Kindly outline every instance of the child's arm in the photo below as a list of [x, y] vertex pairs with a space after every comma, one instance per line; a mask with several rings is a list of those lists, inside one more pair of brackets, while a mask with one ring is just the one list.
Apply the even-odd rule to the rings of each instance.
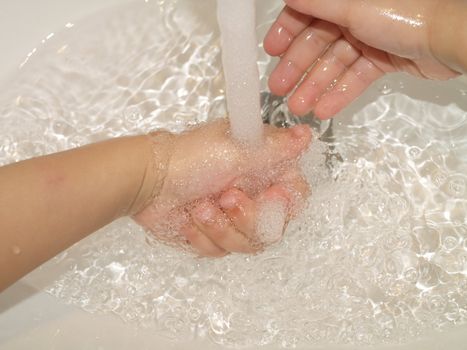
[[[202, 219], [187, 223], [186, 239], [203, 256], [221, 256], [229, 252], [255, 252], [249, 237], [254, 229], [256, 201], [283, 198], [293, 207], [298, 194], [307, 194], [307, 187], [296, 173], [296, 159], [308, 145], [311, 137], [309, 128], [302, 126], [287, 130], [267, 128], [263, 147], [253, 150], [244, 149], [230, 138], [227, 123], [221, 121], [209, 124], [177, 136], [158, 132], [151, 138], [145, 136], [120, 138], [73, 150], [21, 162], [0, 168], [0, 291], [41, 264], [91, 233], [120, 217], [137, 214], [138, 221], [151, 231], [161, 218], [160, 214], [163, 207], [178, 207], [196, 217], [198, 213]], [[270, 181], [253, 199], [241, 193], [231, 193], [232, 187], [256, 178], [264, 177], [265, 172], [271, 171], [284, 162], [287, 173], [275, 171], [281, 179]], [[227, 199], [228, 204], [201, 201], [213, 198]], [[199, 200], [202, 205], [194, 208], [189, 204]], [[201, 220], [210, 212], [216, 214], [205, 221]]]
[[[120, 217], [135, 213], [148, 199], [155, 184], [155, 174], [146, 168], [152, 163], [153, 155], [151, 143], [145, 136], [116, 139], [65, 152], [21, 162], [0, 168], [0, 290], [92, 232]], [[166, 152], [163, 148], [159, 152]]]

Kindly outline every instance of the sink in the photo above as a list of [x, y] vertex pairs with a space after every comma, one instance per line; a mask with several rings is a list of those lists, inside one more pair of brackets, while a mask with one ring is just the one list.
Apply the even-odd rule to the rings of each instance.
[[[43, 291], [53, 280], [55, 275], [52, 268], [46, 267], [28, 275], [0, 295], [0, 348], [6, 350], [35, 348], [47, 350], [58, 349], [82, 350], [86, 349], [113, 350], [136, 348], [141, 349], [223, 349], [219, 346], [205, 341], [176, 342], [148, 329], [141, 329], [114, 316], [88, 313], [74, 306], [66, 304]], [[48, 36], [66, 25], [96, 12], [127, 2], [123, 0], [40, 0], [18, 0], [0, 3], [0, 82], [14, 78], [22, 64], [35, 47], [39, 47]], [[397, 350], [422, 349], [431, 350], [441, 349], [460, 350], [466, 349], [467, 339], [467, 327], [461, 327], [444, 333], [434, 333], [413, 343], [396, 346], [367, 347], [372, 350], [386, 349]], [[447, 93], [443, 94], [443, 89], [432, 82], [426, 83], [400, 76], [385, 78], [386, 83], [391, 84], [401, 79], [405, 82], [405, 92], [415, 98], [430, 100], [435, 94], [440, 104], [448, 103], [452, 96]], [[381, 90], [373, 89], [341, 114], [353, 114], [367, 104]], [[342, 349], [360, 349], [360, 347], [344, 346], [319, 347], [327, 350]], [[461, 77], [453, 82], [444, 84], [454, 84], [467, 87], [467, 78]], [[269, 2], [259, 0], [260, 11], [269, 12]], [[467, 97], [456, 102], [467, 111]], [[266, 350], [276, 348], [265, 346]], [[340, 133], [337, 126], [336, 134]], [[261, 28], [262, 34], [266, 28]], [[378, 82], [379, 86], [384, 82]]]

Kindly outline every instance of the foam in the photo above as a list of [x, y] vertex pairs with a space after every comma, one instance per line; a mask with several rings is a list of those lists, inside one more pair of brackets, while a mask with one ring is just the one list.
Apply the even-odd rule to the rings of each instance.
[[263, 203], [259, 206], [258, 212], [257, 237], [260, 242], [269, 245], [278, 242], [281, 238], [287, 222], [287, 204], [280, 200], [271, 200]]

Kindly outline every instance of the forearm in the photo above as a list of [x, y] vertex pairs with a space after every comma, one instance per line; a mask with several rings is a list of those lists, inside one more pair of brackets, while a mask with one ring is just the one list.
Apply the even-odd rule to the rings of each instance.
[[0, 291], [4, 288], [52, 257], [91, 233], [122, 216], [131, 214], [140, 209], [155, 187], [156, 175], [153, 170], [147, 168], [153, 166], [153, 150], [149, 139], [145, 137], [131, 137], [116, 139], [65, 152], [26, 161], [0, 168]]
[[430, 36], [430, 44], [432, 52], [440, 61], [457, 71], [466, 74], [467, 72], [467, 2], [464, 0], [453, 0], [449, 1], [439, 0], [431, 25]]

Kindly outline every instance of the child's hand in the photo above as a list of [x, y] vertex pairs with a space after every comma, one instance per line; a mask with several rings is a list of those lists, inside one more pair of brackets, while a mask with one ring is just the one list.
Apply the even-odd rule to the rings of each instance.
[[[253, 253], [261, 249], [256, 234], [258, 206], [267, 200], [283, 203], [291, 216], [308, 194], [308, 186], [299, 173], [297, 162], [299, 156], [309, 145], [311, 134], [308, 126], [299, 126], [292, 129], [277, 129], [267, 126], [264, 145], [255, 149], [248, 149], [240, 145], [229, 137], [228, 124], [223, 121], [209, 124], [178, 136], [174, 136], [169, 150], [166, 176], [160, 189], [149, 206], [136, 215], [136, 220], [161, 240], [189, 242], [201, 256], [222, 256], [230, 252]], [[157, 148], [157, 133], [155, 137]]]
[[401, 71], [420, 77], [434, 79], [447, 79], [457, 76], [462, 70], [467, 71], [465, 52], [467, 45], [465, 33], [467, 27], [467, 7], [465, 1], [453, 0], [411, 0], [407, 1], [385, 0], [360, 1], [354, 0], [285, 0], [287, 5], [273, 25], [265, 39], [264, 46], [267, 52], [274, 56], [281, 56], [280, 62], [270, 77], [269, 84], [271, 91], [278, 95], [288, 95], [300, 81], [303, 75], [311, 68], [306, 77], [289, 99], [289, 107], [296, 114], [303, 115], [313, 110], [317, 116], [324, 119], [331, 117], [360, 95], [373, 82], [386, 73]]
[[[247, 150], [229, 138], [227, 122], [215, 122], [177, 136], [166, 133], [155, 133], [151, 140], [146, 136], [122, 137], [59, 153], [31, 159], [0, 167], [0, 291], [41, 264], [85, 237], [120, 217], [137, 214], [135, 218], [158, 237], [173, 242], [190, 243], [201, 255], [220, 256], [230, 252], [252, 253], [261, 249], [256, 234], [258, 216], [272, 211], [260, 210], [268, 205], [281, 215], [292, 215], [308, 192], [308, 187], [301, 177], [297, 167], [297, 158], [310, 143], [310, 130], [304, 126], [288, 130], [266, 128], [264, 145], [254, 150]], [[265, 237], [268, 243], [279, 237], [286, 218], [273, 217], [258, 222], [268, 223], [275, 228], [273, 235]], [[264, 226], [259, 225], [259, 233], [268, 233]]]

